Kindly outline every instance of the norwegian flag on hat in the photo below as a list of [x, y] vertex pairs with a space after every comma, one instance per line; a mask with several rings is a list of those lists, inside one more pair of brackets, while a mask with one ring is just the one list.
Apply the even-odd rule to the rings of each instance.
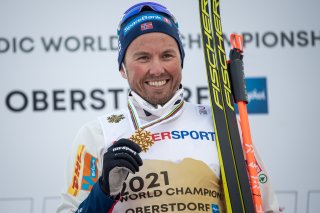
[[141, 31], [148, 30], [149, 29], [153, 29], [153, 25], [152, 22], [148, 22], [144, 23], [140, 25], [141, 27]]
[[163, 20], [167, 23], [171, 25], [171, 22], [168, 18], [164, 17], [163, 16]]

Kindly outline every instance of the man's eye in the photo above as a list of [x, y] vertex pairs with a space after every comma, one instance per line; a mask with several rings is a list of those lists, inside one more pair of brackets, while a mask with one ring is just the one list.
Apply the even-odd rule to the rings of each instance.
[[168, 59], [168, 58], [172, 58], [173, 56], [170, 54], [167, 54], [163, 55], [163, 58]]
[[147, 56], [141, 56], [137, 59], [140, 61], [145, 61], [149, 59], [149, 57]]

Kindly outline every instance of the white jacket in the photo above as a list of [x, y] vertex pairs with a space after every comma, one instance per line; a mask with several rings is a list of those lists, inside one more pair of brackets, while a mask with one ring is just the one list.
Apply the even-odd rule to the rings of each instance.
[[[226, 212], [220, 174], [220, 168], [210, 107], [183, 102], [182, 89], [164, 106], [155, 108], [144, 101], [134, 93], [129, 98], [128, 109], [106, 114], [82, 127], [75, 139], [68, 164], [64, 190], [62, 194], [62, 204], [58, 207], [58, 212], [76, 212], [81, 202], [85, 200], [101, 173], [104, 152], [113, 142], [121, 138], [129, 138], [137, 128], [143, 128], [151, 133], [154, 143], [147, 152], [142, 152], [143, 165], [138, 173], [128, 176], [122, 192], [122, 196], [115, 206], [112, 212], [126, 213], [145, 212], [213, 212], [212, 208], [218, 208], [220, 212]], [[255, 151], [260, 170], [258, 174], [263, 174], [268, 182], [260, 183], [263, 202], [264, 212], [279, 212], [278, 203], [270, 185], [270, 179], [259, 157]]]

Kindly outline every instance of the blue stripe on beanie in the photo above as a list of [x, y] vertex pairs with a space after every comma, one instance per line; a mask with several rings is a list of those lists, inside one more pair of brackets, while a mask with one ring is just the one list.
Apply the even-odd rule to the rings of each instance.
[[141, 35], [148, 33], [155, 32], [159, 32], [164, 33], [174, 38], [178, 45], [180, 53], [181, 59], [181, 66], [183, 66], [184, 55], [185, 55], [184, 51], [180, 37], [179, 31], [177, 26], [176, 26], [171, 18], [161, 13], [157, 13], [152, 11], [146, 11], [142, 12], [128, 20], [122, 25], [119, 33], [118, 50], [118, 58], [119, 70], [121, 69], [121, 65], [124, 59], [125, 54], [128, 47], [134, 39]]

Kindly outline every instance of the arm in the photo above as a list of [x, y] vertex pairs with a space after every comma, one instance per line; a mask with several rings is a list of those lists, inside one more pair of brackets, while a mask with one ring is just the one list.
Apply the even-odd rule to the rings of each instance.
[[81, 212], [85, 213], [110, 212], [113, 208], [117, 201], [113, 199], [104, 192], [101, 187], [102, 182], [101, 184], [102, 179], [100, 177], [99, 180], [93, 187], [90, 193], [86, 199], [81, 203], [77, 211], [77, 212], [81, 213]]
[[84, 213], [111, 212], [116, 202], [116, 198], [120, 197], [120, 192], [129, 173], [133, 173], [137, 172], [142, 164], [142, 161], [139, 155], [141, 148], [136, 144], [130, 140], [126, 139], [121, 139], [115, 142], [105, 151], [105, 146], [102, 131], [98, 123], [91, 123], [81, 129], [75, 140], [68, 166], [66, 184], [62, 197], [62, 203], [59, 207], [57, 212], [80, 212]]
[[120, 193], [124, 183], [129, 173], [133, 173], [137, 172], [142, 164], [142, 160], [138, 154], [142, 151], [139, 145], [135, 143], [128, 139], [120, 139], [112, 144], [103, 155], [103, 168], [102, 175], [99, 179], [95, 184], [89, 195], [80, 205], [77, 212], [82, 213], [110, 212], [112, 212], [113, 207], [116, 203], [116, 200], [120, 197]]
[[[98, 177], [101, 175], [103, 154], [105, 147], [103, 135], [100, 125], [98, 121], [94, 121], [84, 125], [78, 132], [73, 142], [69, 156], [67, 164], [66, 171], [64, 179], [64, 184], [61, 195], [61, 203], [57, 209], [57, 213], [71, 213], [76, 212], [81, 203], [83, 205], [86, 203], [83, 203], [89, 195], [90, 191], [94, 189], [94, 194], [99, 192], [98, 188], [95, 183], [98, 181]], [[84, 180], [83, 176], [85, 176], [84, 170], [87, 170], [94, 169], [96, 177], [88, 178], [89, 182]], [[88, 159], [95, 160], [95, 163], [91, 165], [86, 162], [85, 161], [85, 157]]]

